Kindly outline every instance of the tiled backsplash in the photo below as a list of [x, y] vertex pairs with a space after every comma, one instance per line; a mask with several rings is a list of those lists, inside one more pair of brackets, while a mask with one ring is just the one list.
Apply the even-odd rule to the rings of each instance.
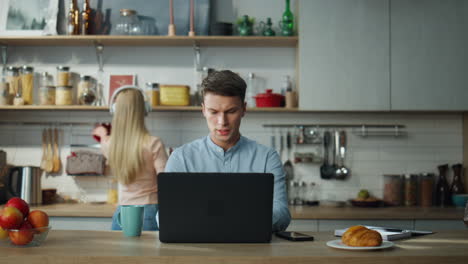
[[[400, 124], [406, 126], [407, 137], [372, 137], [362, 138], [354, 134], [352, 129], [347, 129], [348, 149], [345, 164], [353, 171], [351, 176], [347, 181], [321, 180], [319, 170], [320, 165], [294, 164], [296, 179], [316, 183], [319, 191], [319, 199], [350, 199], [362, 188], [368, 189], [378, 197], [382, 197], [383, 174], [436, 172], [437, 165], [445, 163], [454, 164], [462, 161], [462, 117], [458, 114], [401, 114], [381, 113], [377, 114], [353, 113], [260, 113], [251, 112], [244, 117], [241, 129], [242, 134], [266, 145], [270, 145], [270, 136], [274, 133], [279, 135], [279, 129], [263, 128], [263, 124], [313, 124], [317, 123], [374, 124]], [[147, 119], [147, 125], [153, 135], [161, 137], [167, 147], [175, 147], [208, 134], [206, 123], [200, 112], [154, 112]], [[0, 149], [7, 151], [8, 163], [16, 165], [39, 165], [42, 154], [41, 143], [41, 131], [47, 126], [19, 125], [0, 125]], [[105, 201], [108, 184], [108, 178], [101, 176], [68, 176], [64, 173], [58, 175], [43, 175], [43, 188], [57, 188], [60, 193], [88, 201]], [[108, 122], [112, 119], [107, 112], [71, 112], [49, 111], [42, 112], [26, 111], [2, 111], [1, 121], [16, 121], [78, 122]], [[94, 144], [91, 134], [92, 125], [61, 126], [60, 146], [61, 160], [65, 162], [66, 157], [70, 152], [70, 144]], [[313, 147], [297, 146], [297, 151], [323, 151], [321, 147]], [[287, 158], [286, 152], [283, 152], [283, 161]], [[453, 173], [449, 173], [449, 181]]]

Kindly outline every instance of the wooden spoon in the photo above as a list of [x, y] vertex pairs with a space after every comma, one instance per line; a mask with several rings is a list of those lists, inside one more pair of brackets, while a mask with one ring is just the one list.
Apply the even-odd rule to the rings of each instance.
[[53, 130], [49, 129], [46, 131], [48, 132], [47, 151], [48, 153], [46, 161], [45, 171], [49, 173], [52, 172], [53, 172], [53, 160], [52, 141], [52, 131]]
[[53, 169], [52, 171], [56, 173], [60, 171], [61, 165], [61, 161], [59, 157], [58, 142], [58, 131], [56, 127], [54, 130], [54, 143], [53, 162]]
[[40, 164], [40, 168], [43, 170], [47, 169], [46, 168], [46, 164], [47, 154], [48, 154], [47, 152], [46, 141], [47, 143], [46, 133], [46, 129], [44, 129], [42, 133], [42, 156]]

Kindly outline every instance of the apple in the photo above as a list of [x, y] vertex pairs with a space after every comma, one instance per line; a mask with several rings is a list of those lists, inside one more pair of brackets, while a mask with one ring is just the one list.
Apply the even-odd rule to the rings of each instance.
[[0, 228], [0, 240], [6, 240], [4, 239], [8, 238], [8, 230], [6, 230], [1, 227]]
[[35, 228], [39, 228], [37, 231], [40, 233], [46, 230], [40, 228], [44, 227], [48, 227], [49, 225], [49, 219], [48, 215], [44, 212], [40, 210], [34, 210], [30, 212], [27, 218], [27, 219], [34, 229]]
[[17, 208], [13, 207], [4, 207], [0, 212], [0, 226], [5, 229], [15, 229], [20, 227], [24, 219], [23, 214]]
[[23, 215], [23, 217], [27, 217], [30, 209], [28, 203], [22, 199], [18, 197], [13, 197], [6, 203], [5, 207], [14, 207], [20, 210]]
[[27, 220], [22, 223], [18, 230], [10, 231], [9, 232], [10, 241], [16, 245], [25, 245], [29, 243], [33, 240], [34, 235], [34, 231], [32, 230], [32, 226]]

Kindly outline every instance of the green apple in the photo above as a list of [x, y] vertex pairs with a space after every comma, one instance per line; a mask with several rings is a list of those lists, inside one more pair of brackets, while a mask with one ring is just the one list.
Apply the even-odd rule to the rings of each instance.
[[364, 189], [363, 189], [361, 190], [360, 190], [358, 194], [358, 198], [365, 199], [367, 199], [370, 195], [368, 190]]

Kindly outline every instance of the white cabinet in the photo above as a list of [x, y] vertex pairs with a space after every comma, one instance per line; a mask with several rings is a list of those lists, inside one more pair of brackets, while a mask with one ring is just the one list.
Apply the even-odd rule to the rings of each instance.
[[110, 217], [50, 217], [50, 226], [55, 230], [87, 230], [106, 231], [111, 230], [112, 218]]
[[300, 99], [299, 106], [301, 110], [389, 110], [390, 106], [389, 25], [389, 0], [302, 0], [299, 4], [299, 43], [298, 51]]
[[391, 0], [391, 110], [468, 110], [468, 0], [423, 0], [419, 1], [397, 0]]

